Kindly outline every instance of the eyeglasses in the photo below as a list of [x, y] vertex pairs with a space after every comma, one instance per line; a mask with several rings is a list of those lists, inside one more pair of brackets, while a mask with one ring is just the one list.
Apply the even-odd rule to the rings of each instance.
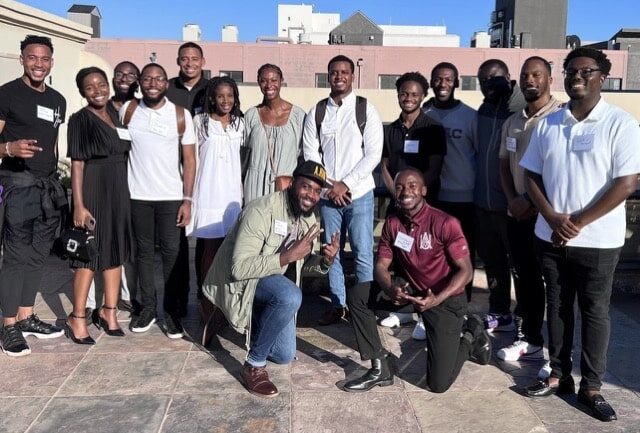
[[136, 74], [132, 73], [127, 73], [119, 71], [114, 72], [114, 77], [117, 79], [126, 79], [132, 81], [133, 81], [137, 80], [138, 76]]
[[141, 77], [141, 82], [144, 84], [149, 84], [153, 81], [154, 81], [159, 84], [164, 84], [167, 80], [167, 78], [162, 76], [153, 77], [149, 76], [145, 76]]
[[600, 70], [602, 69], [594, 68], [583, 68], [579, 69], [568, 69], [563, 71], [563, 75], [567, 78], [569, 78], [574, 77], [577, 73], [581, 78], [585, 79], [591, 77], [594, 72], [602, 71]]

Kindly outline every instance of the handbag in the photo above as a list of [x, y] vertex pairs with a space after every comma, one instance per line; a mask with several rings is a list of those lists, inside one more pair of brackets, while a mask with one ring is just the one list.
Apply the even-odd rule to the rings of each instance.
[[62, 251], [63, 255], [70, 259], [87, 263], [95, 259], [98, 255], [97, 245], [93, 233], [89, 231], [72, 227], [64, 230], [61, 234]]

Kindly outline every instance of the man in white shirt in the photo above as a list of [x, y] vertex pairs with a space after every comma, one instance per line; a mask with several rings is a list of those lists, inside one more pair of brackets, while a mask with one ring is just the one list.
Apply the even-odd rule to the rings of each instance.
[[[348, 236], [355, 261], [356, 286], [349, 292], [368, 293], [373, 276], [373, 191], [375, 184], [372, 173], [380, 161], [383, 143], [383, 129], [377, 110], [369, 103], [353, 94], [354, 62], [346, 56], [340, 55], [330, 60], [328, 66], [328, 79], [331, 89], [330, 97], [320, 102], [311, 109], [305, 121], [303, 141], [304, 159], [321, 163], [325, 166], [333, 187], [323, 192], [320, 211], [324, 228], [323, 243], [330, 243], [334, 232], [341, 232], [344, 246], [345, 232]], [[318, 322], [322, 325], [332, 324], [345, 317], [346, 293], [344, 277], [341, 261], [344, 248], [340, 252], [329, 272], [332, 307]], [[364, 108], [366, 104], [365, 119], [359, 119], [357, 113]], [[318, 115], [324, 108], [324, 116], [321, 120]]]
[[181, 338], [184, 332], [180, 322], [180, 267], [178, 263], [181, 230], [189, 223], [191, 216], [192, 193], [195, 176], [195, 136], [192, 118], [189, 111], [170, 102], [165, 96], [168, 84], [166, 71], [159, 65], [150, 63], [141, 70], [140, 85], [143, 97], [139, 104], [135, 100], [127, 102], [120, 110], [120, 116], [130, 133], [132, 144], [129, 160], [128, 180], [131, 198], [132, 219], [136, 241], [136, 261], [138, 269], [142, 311], [131, 323], [131, 332], [147, 332], [156, 320], [156, 297], [154, 263], [154, 246], [159, 243], [162, 257], [164, 284], [164, 297], [163, 306], [166, 331], [169, 338]]
[[565, 88], [570, 100], [566, 107], [542, 119], [533, 133], [527, 150], [520, 163], [527, 171], [527, 191], [539, 211], [535, 229], [538, 251], [546, 286], [551, 377], [526, 388], [525, 393], [532, 397], [575, 392], [571, 374], [574, 327], [574, 302], [577, 295], [582, 320], [581, 333], [581, 379], [578, 401], [588, 407], [594, 416], [602, 421], [616, 420], [616, 414], [600, 393], [606, 362], [610, 330], [609, 307], [614, 272], [625, 238], [626, 222], [624, 200], [636, 189], [640, 163], [640, 131], [637, 121], [626, 112], [605, 102], [599, 93], [612, 65], [605, 54], [592, 48], [578, 48], [568, 54], [564, 62]]

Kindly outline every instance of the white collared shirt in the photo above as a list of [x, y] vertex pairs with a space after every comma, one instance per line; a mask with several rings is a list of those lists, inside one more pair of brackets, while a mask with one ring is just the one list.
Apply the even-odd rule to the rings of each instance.
[[367, 100], [366, 123], [362, 136], [357, 124], [355, 111], [356, 101], [356, 95], [352, 92], [342, 100], [342, 105], [338, 105], [329, 97], [320, 132], [322, 155], [320, 153], [315, 118], [316, 105], [311, 109], [305, 120], [303, 140], [304, 159], [323, 163], [326, 169], [328, 178], [344, 182], [349, 188], [353, 199], [360, 198], [375, 187], [372, 172], [381, 160], [383, 141], [383, 128], [378, 112], [371, 103]]
[[[568, 105], [540, 120], [530, 139], [529, 145], [520, 162], [521, 166], [542, 176], [547, 198], [555, 211], [560, 213], [573, 214], [581, 212], [603, 196], [617, 178], [640, 173], [640, 129], [637, 122], [631, 115], [619, 108], [608, 104], [602, 97], [586, 118], [580, 122], [573, 116]], [[597, 248], [616, 248], [624, 245], [626, 221], [624, 202], [612, 210], [583, 228], [578, 236], [568, 242], [567, 246]], [[538, 238], [550, 242], [552, 229], [540, 214], [536, 222], [535, 233]]]
[[[165, 104], [158, 109], [149, 108], [142, 99], [129, 122], [128, 127], [132, 142], [128, 165], [128, 181], [131, 198], [137, 200], [159, 201], [183, 199], [183, 185], [180, 167], [180, 152], [175, 105], [165, 97]], [[195, 136], [193, 122], [189, 111], [184, 109], [185, 131], [181, 140], [182, 145], [195, 145]], [[121, 121], [130, 102], [126, 102], [121, 108], [119, 112]]]

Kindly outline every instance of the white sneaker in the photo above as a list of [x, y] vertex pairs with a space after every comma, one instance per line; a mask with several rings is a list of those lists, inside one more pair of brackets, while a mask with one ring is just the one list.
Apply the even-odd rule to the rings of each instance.
[[424, 323], [422, 319], [423, 318], [419, 318], [413, 330], [412, 335], [412, 339], [422, 341], [427, 339], [425, 327]]
[[538, 378], [542, 380], [549, 378], [551, 372], [550, 361], [546, 361], [545, 364], [541, 368], [538, 373]]
[[391, 312], [388, 317], [387, 317], [380, 322], [380, 325], [384, 327], [394, 328], [413, 321], [413, 314], [409, 313], [397, 313]]
[[528, 359], [533, 360], [538, 359], [542, 359], [544, 355], [542, 347], [530, 344], [523, 340], [517, 340], [512, 344], [499, 350], [496, 355], [499, 358], [506, 361], [517, 361], [521, 359]]

